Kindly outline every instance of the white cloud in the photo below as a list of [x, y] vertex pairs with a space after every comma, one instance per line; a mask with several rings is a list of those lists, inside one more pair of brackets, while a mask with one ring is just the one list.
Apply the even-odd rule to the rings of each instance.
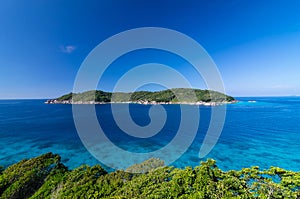
[[72, 45], [67, 45], [65, 46], [61, 46], [60, 48], [61, 52], [70, 54], [71, 53], [75, 50], [76, 50], [76, 46]]

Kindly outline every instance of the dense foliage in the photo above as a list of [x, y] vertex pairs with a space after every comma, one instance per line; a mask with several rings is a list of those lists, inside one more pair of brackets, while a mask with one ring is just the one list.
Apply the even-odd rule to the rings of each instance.
[[[217, 167], [215, 161], [210, 159], [194, 168], [188, 167], [184, 169], [179, 169], [162, 165], [160, 160], [156, 159], [152, 159], [141, 164], [130, 167], [129, 170], [139, 171], [139, 169], [145, 173], [131, 173], [123, 171], [116, 171], [108, 174], [101, 166], [97, 165], [92, 167], [85, 165], [73, 170], [68, 170], [60, 161], [60, 157], [51, 153], [47, 154], [27, 160], [22, 161], [5, 169], [0, 171], [0, 198], [209, 198], [296, 198], [300, 198], [300, 172], [289, 171], [275, 167], [262, 171], [257, 167], [245, 168], [239, 171], [230, 171], [224, 172]], [[154, 170], [153, 166], [160, 166]], [[145, 168], [151, 168], [146, 171]]]
[[115, 93], [100, 91], [99, 90], [93, 91], [88, 91], [81, 93], [73, 94], [75, 93], [71, 93], [61, 96], [55, 100], [62, 101], [66, 100], [81, 101], [111, 102], [126, 102], [130, 101], [137, 102], [146, 102], [144, 101], [153, 102], [195, 102], [199, 101], [204, 102], [214, 102], [233, 101], [234, 99], [233, 97], [214, 91], [196, 89], [179, 88], [175, 89], [171, 89], [160, 91], [155, 92], [143, 91], [139, 91], [131, 93], [121, 93], [119, 92]]

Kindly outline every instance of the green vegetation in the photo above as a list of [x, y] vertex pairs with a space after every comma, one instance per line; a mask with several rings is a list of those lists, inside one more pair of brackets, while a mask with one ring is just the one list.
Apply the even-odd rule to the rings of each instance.
[[225, 172], [218, 168], [215, 161], [210, 159], [194, 168], [188, 167], [182, 169], [166, 166], [162, 166], [162, 161], [158, 159], [153, 158], [140, 164], [129, 167], [127, 171], [141, 171], [144, 173], [131, 173], [124, 171], [116, 171], [108, 174], [101, 166], [97, 165], [92, 167], [85, 165], [73, 170], [68, 170], [60, 161], [60, 157], [51, 153], [27, 160], [23, 160], [5, 169], [0, 172], [0, 198], [110, 198], [203, 198], [207, 199], [232, 198], [300, 198], [300, 172], [289, 171], [275, 167], [262, 171], [257, 167], [245, 168], [239, 171], [234, 170]]
[[161, 91], [154, 92], [144, 91], [139, 91], [131, 93], [123, 93], [119, 92], [115, 93], [100, 91], [99, 90], [93, 91], [88, 91], [81, 93], [73, 94], [75, 93], [70, 93], [62, 96], [56, 99], [58, 101], [72, 101], [76, 102], [80, 101], [85, 102], [91, 101], [100, 102], [129, 102], [127, 101], [136, 102], [196, 102], [227, 102], [234, 101], [233, 97], [214, 91], [195, 89], [178, 88], [174, 89], [170, 89]]
[[151, 158], [139, 164], [135, 164], [129, 167], [125, 170], [126, 172], [135, 173], [146, 173], [155, 170], [156, 168], [164, 166], [164, 161], [163, 161], [158, 158]]
[[43, 185], [47, 177], [53, 175], [52, 172], [58, 170], [60, 170], [63, 165], [60, 162], [60, 156], [50, 153], [45, 154], [39, 157], [28, 160], [23, 160], [16, 164], [9, 167], [2, 172], [0, 176], [0, 190], [1, 198], [25, 198], [31, 195]]

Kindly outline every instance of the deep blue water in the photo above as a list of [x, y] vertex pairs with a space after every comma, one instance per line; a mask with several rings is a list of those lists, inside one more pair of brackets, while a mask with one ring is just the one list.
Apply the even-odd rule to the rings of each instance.
[[[264, 169], [272, 165], [295, 171], [300, 171], [300, 97], [252, 97], [250, 98], [236, 98], [241, 101], [236, 104], [227, 105], [227, 114], [224, 128], [217, 144], [211, 152], [203, 159], [212, 158], [216, 160], [219, 167], [224, 170], [237, 169], [257, 165]], [[6, 167], [23, 159], [37, 156], [50, 151], [61, 155], [63, 161], [70, 169], [83, 164], [93, 165], [99, 163], [84, 147], [76, 131], [72, 115], [72, 105], [51, 105], [43, 104], [44, 100], [0, 100], [0, 164]], [[178, 129], [180, 118], [180, 110], [179, 105], [163, 105], [168, 115], [166, 124], [160, 133], [148, 139], [134, 138], [122, 132], [117, 126], [112, 118], [110, 104], [105, 105], [96, 105], [99, 122], [109, 138], [118, 146], [129, 151], [150, 152], [163, 146], [173, 139]], [[200, 126], [195, 140], [186, 153], [172, 165], [177, 167], [197, 166], [201, 160], [197, 157], [210, 120], [210, 107], [196, 106], [190, 106], [190, 108], [200, 108]], [[150, 106], [133, 104], [129, 106], [132, 118], [139, 125], [147, 125], [150, 121], [148, 114]], [[129, 166], [125, 159], [120, 161], [120, 169]], [[119, 111], [123, 111], [122, 104]], [[254, 100], [257, 102], [248, 102]]]

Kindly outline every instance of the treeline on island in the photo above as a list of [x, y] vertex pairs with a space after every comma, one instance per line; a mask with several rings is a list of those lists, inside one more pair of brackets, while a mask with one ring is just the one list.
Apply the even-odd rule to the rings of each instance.
[[[75, 169], [70, 170], [60, 162], [60, 156], [51, 153], [47, 153], [38, 157], [27, 160], [23, 160], [18, 163], [0, 171], [0, 198], [91, 198], [180, 198], [203, 198], [207, 199], [232, 198], [300, 198], [300, 172], [289, 171], [275, 167], [262, 171], [257, 167], [245, 168], [239, 171], [233, 170], [225, 172], [218, 168], [215, 161], [210, 159], [194, 168], [188, 167], [184, 169], [180, 169], [168, 166], [164, 166], [161, 160], [153, 158], [141, 164], [133, 165], [124, 171], [120, 170], [109, 173], [103, 169], [100, 165], [92, 166], [83, 165]], [[143, 172], [141, 173], [130, 173], [132, 172]]]
[[98, 90], [88, 91], [80, 93], [70, 93], [62, 96], [58, 98], [46, 101], [49, 103], [87, 103], [85, 102], [93, 103], [125, 102], [130, 102], [143, 103], [147, 102], [152, 103], [191, 103], [202, 102], [207, 103], [211, 102], [228, 103], [233, 102], [236, 100], [232, 97], [216, 91], [205, 90], [184, 88], [175, 88], [166, 90], [153, 92], [147, 91], [139, 91], [126, 93], [124, 92], [116, 92], [114, 93], [110, 92], [106, 92]]

